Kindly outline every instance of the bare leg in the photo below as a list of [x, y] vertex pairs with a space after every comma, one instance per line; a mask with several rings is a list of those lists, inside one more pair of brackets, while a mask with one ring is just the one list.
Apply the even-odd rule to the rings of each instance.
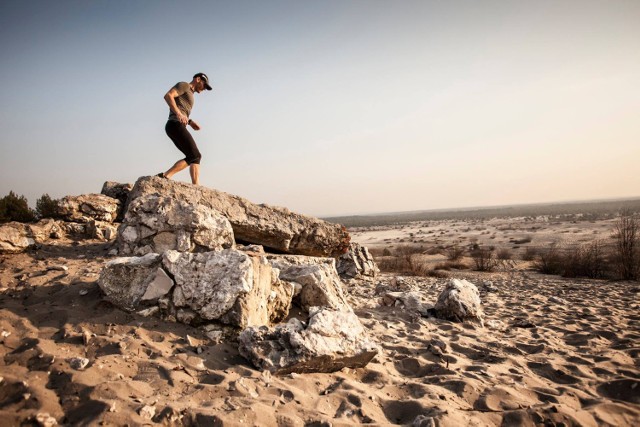
[[199, 169], [200, 164], [193, 163], [189, 166], [190, 168], [190, 174], [192, 181], [193, 185], [199, 185]]
[[164, 173], [165, 177], [169, 179], [174, 175], [179, 172], [183, 170], [188, 166], [187, 162], [183, 159], [176, 162], [168, 171]]

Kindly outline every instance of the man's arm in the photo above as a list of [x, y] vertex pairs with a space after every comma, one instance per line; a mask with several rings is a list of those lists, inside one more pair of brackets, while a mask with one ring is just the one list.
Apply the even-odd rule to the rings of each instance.
[[189, 118], [181, 112], [178, 108], [174, 98], [180, 95], [175, 87], [174, 87], [165, 94], [164, 98], [166, 102], [171, 110], [177, 117], [180, 123], [187, 125]]

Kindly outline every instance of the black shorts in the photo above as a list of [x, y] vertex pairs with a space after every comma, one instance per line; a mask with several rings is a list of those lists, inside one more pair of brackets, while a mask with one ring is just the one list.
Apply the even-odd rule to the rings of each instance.
[[201, 159], [201, 155], [192, 136], [186, 128], [186, 126], [177, 121], [169, 120], [165, 127], [165, 131], [174, 143], [177, 148], [185, 155], [185, 161], [189, 164], [199, 164]]

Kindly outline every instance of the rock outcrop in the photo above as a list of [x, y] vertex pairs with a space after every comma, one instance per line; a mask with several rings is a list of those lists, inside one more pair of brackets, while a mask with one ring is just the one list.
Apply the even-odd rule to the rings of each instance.
[[100, 221], [92, 220], [88, 223], [87, 222], [86, 231], [87, 237], [97, 239], [110, 241], [116, 239], [117, 230], [116, 226], [111, 223], [104, 222]]
[[280, 279], [293, 285], [296, 290], [295, 299], [299, 306], [308, 311], [312, 307], [327, 307], [342, 310], [351, 310], [343, 291], [343, 285], [337, 273], [335, 266], [335, 259], [329, 258], [299, 256], [267, 255], [270, 264], [279, 270]]
[[120, 207], [120, 201], [111, 197], [101, 194], [87, 194], [78, 196], [68, 196], [64, 197], [59, 201], [58, 210], [59, 214], [65, 221], [83, 223], [88, 223], [92, 220], [108, 222], [114, 222], [118, 214]]
[[162, 254], [150, 253], [142, 257], [124, 257], [108, 262], [100, 275], [98, 283], [109, 301], [128, 311], [144, 309], [157, 305], [167, 315], [173, 316], [180, 322], [193, 324], [213, 322], [224, 323], [239, 329], [256, 325], [270, 325], [280, 321], [288, 315], [293, 295], [293, 286], [278, 279], [277, 271], [273, 270], [264, 256], [250, 256], [243, 252], [231, 249], [201, 253], [187, 253], [169, 250]]
[[118, 231], [118, 246], [120, 255], [141, 255], [152, 252], [161, 253], [167, 250], [177, 250], [181, 252], [203, 252], [234, 247], [234, 235], [229, 221], [220, 213], [203, 205], [194, 203], [189, 200], [178, 199], [171, 194], [160, 195], [144, 194], [130, 201], [124, 220]]
[[314, 256], [339, 256], [349, 248], [350, 236], [344, 227], [315, 218], [293, 213], [286, 208], [269, 206], [264, 204], [255, 204], [243, 198], [205, 187], [192, 185], [156, 177], [141, 177], [136, 183], [129, 196], [129, 203], [133, 204], [136, 199], [146, 196], [161, 195], [183, 201], [219, 212], [227, 218], [232, 226], [235, 238], [238, 242], [259, 244], [276, 251], [287, 253]]
[[43, 219], [35, 223], [28, 223], [12, 222], [0, 225], [0, 253], [19, 253], [24, 251], [29, 248], [46, 242], [50, 239], [59, 239], [65, 234], [66, 230], [65, 223], [52, 219]]
[[60, 239], [65, 233], [65, 223], [49, 218], [41, 220], [34, 224], [27, 224], [27, 228], [29, 232], [29, 237], [33, 238], [36, 243], [44, 243], [50, 239]]
[[483, 325], [483, 315], [478, 288], [473, 284], [465, 280], [452, 279], [438, 297], [435, 307], [436, 316], [444, 319], [457, 321], [461, 322], [466, 320], [475, 321]]
[[281, 320], [288, 314], [293, 294], [293, 286], [281, 282], [265, 258], [261, 256], [249, 256], [245, 253], [231, 249], [221, 251], [193, 254], [167, 250], [163, 256], [163, 265], [177, 283], [171, 300], [176, 308], [189, 310], [205, 321], [215, 320], [241, 328], [257, 325], [267, 325]]
[[350, 244], [349, 251], [338, 257], [337, 262], [337, 270], [341, 278], [347, 279], [351, 279], [363, 276], [374, 277], [380, 272], [372, 256], [369, 252], [367, 248], [362, 246], [354, 242]]
[[98, 282], [108, 301], [126, 310], [133, 310], [137, 308], [143, 295], [146, 293], [149, 286], [155, 279], [161, 266], [162, 258], [160, 254], [151, 253], [141, 257], [134, 257], [120, 258], [107, 262], [100, 275]]
[[278, 374], [314, 372], [333, 372], [346, 367], [357, 368], [366, 366], [378, 352], [378, 347], [368, 336], [356, 315], [350, 311], [339, 311], [326, 308], [312, 308], [307, 325], [295, 318], [272, 329], [265, 327], [251, 327], [244, 330], [239, 337], [239, 353], [258, 368]]
[[124, 206], [128, 197], [129, 193], [133, 187], [131, 183], [121, 183], [110, 181], [106, 181], [103, 185], [101, 192], [101, 194], [120, 200], [122, 206]]
[[17, 222], [12, 222], [0, 225], [0, 253], [17, 253], [22, 252], [35, 244], [35, 240], [30, 235], [28, 225]]
[[101, 194], [114, 198], [120, 201], [120, 208], [117, 215], [115, 222], [121, 222], [124, 217], [125, 208], [127, 203], [128, 196], [130, 192], [133, 187], [131, 183], [123, 183], [125, 184], [110, 181], [106, 181], [103, 185], [101, 192]]

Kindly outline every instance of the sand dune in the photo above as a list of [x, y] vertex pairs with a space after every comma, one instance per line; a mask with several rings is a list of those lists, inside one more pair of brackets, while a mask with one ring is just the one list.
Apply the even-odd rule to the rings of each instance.
[[[492, 273], [453, 272], [479, 286], [485, 313], [485, 326], [425, 318], [400, 305], [381, 306], [381, 297], [388, 291], [419, 291], [424, 301], [434, 303], [446, 279], [382, 276], [371, 282], [352, 281], [347, 284], [348, 297], [358, 316], [384, 350], [366, 368], [345, 370], [329, 374], [295, 374], [278, 377], [255, 370], [238, 354], [236, 344], [212, 342], [202, 329], [126, 313], [103, 301], [96, 281], [109, 247], [97, 241], [79, 242], [62, 241], [33, 253], [3, 256], [0, 261], [0, 417], [5, 425], [17, 425], [32, 420], [44, 425], [54, 419], [60, 424], [144, 425], [158, 422], [177, 425], [241, 425], [287, 426], [310, 425], [396, 424], [449, 426], [538, 425], [640, 425], [640, 287], [637, 283], [563, 279], [514, 269]], [[80, 371], [71, 367], [71, 358], [88, 358], [88, 365]], [[484, 283], [490, 281], [495, 291], [487, 291]]]

